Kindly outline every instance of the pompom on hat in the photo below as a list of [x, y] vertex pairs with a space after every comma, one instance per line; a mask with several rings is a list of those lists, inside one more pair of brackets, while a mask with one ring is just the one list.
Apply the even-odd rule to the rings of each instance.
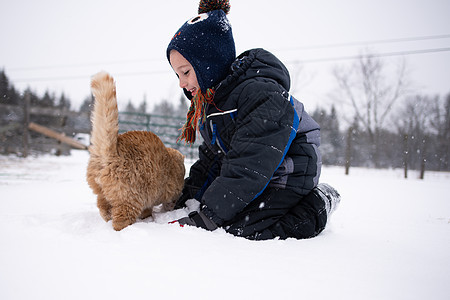
[[200, 0], [198, 12], [200, 14], [215, 10], [222, 10], [227, 14], [229, 13], [230, 9], [230, 7], [229, 0], [211, 0], [213, 1], [202, 0], [201, 2]]
[[[213, 101], [214, 87], [229, 74], [230, 68], [236, 57], [235, 43], [233, 38], [231, 25], [226, 16], [230, 9], [229, 0], [200, 0], [198, 11], [199, 15], [192, 18], [185, 22], [172, 38], [167, 48], [166, 54], [170, 64], [170, 52], [174, 50], [178, 51], [192, 66], [195, 71], [200, 90], [191, 102], [191, 106], [187, 115], [187, 122], [183, 127], [180, 139], [184, 139], [187, 143], [194, 143], [199, 120], [204, 119], [204, 107], [206, 102], [210, 103]], [[185, 94], [190, 98], [190, 93], [185, 90]]]

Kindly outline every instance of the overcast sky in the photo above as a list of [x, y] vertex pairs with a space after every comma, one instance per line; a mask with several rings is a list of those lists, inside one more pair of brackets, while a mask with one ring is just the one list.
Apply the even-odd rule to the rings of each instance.
[[[103, 70], [110, 72], [116, 79], [120, 106], [131, 100], [138, 105], [146, 94], [149, 107], [165, 98], [177, 102], [181, 94], [176, 78], [166, 59], [165, 50], [172, 36], [185, 21], [196, 15], [198, 0], [139, 1], [135, 0], [122, 1], [84, 0], [69, 1], [51, 0], [0, 0], [0, 68], [4, 68], [15, 87], [22, 91], [28, 86], [41, 96], [46, 89], [59, 95], [63, 91], [72, 101], [74, 106], [78, 106], [90, 93], [89, 86], [90, 77], [97, 72]], [[286, 0], [280, 1], [258, 0], [231, 0], [230, 17], [238, 53], [251, 48], [261, 47], [271, 51], [283, 61], [291, 72], [292, 88], [296, 96], [312, 109], [317, 105], [326, 105], [330, 103], [329, 93], [335, 87], [331, 72], [332, 66], [352, 64], [354, 60], [333, 60], [337, 58], [359, 55], [364, 48], [379, 53], [406, 52], [427, 49], [437, 49], [450, 48], [450, 0], [334, 0], [320, 1]], [[409, 75], [419, 93], [444, 95], [450, 92], [450, 50], [420, 54], [403, 55], [410, 70]], [[388, 63], [395, 63], [400, 57], [382, 58]], [[400, 39], [422, 37], [416, 40], [392, 41]]]

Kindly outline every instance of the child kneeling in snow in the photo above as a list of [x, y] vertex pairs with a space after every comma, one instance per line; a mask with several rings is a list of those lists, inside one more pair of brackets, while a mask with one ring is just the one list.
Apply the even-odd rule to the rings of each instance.
[[183, 207], [188, 199], [197, 199], [201, 204], [201, 210], [179, 220], [178, 224], [186, 224], [213, 230], [219, 227], [234, 235], [256, 240], [279, 238], [310, 238], [319, 234], [325, 227], [328, 217], [340, 201], [340, 197], [336, 190], [327, 184], [318, 184], [321, 167], [321, 157], [318, 148], [320, 141], [320, 127], [306, 112], [302, 104], [289, 94], [290, 80], [288, 70], [274, 55], [262, 49], [249, 50], [236, 57], [232, 30], [226, 15], [229, 10], [229, 2], [224, 0], [208, 1], [201, 0], [198, 15], [186, 22], [173, 37], [167, 48], [167, 57], [179, 80], [180, 87], [192, 102], [180, 138], [189, 143], [194, 143], [198, 129], [204, 140], [199, 149], [199, 159], [191, 168], [182, 194], [175, 207]]

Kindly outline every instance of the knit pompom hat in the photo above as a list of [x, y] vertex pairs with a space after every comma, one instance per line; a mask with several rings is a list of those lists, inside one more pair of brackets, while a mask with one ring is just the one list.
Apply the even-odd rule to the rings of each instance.
[[[191, 101], [191, 105], [187, 114], [187, 120], [185, 125], [183, 126], [181, 135], [179, 139], [183, 139], [187, 143], [194, 143], [199, 122], [205, 120], [205, 107], [206, 103], [212, 103], [214, 96], [214, 87], [229, 74], [230, 68], [236, 57], [236, 51], [231, 26], [226, 16], [230, 9], [229, 0], [201, 0], [199, 4], [198, 15], [185, 22], [183, 26], [176, 32], [168, 46], [166, 54], [170, 64], [170, 52], [174, 50], [178, 51], [192, 66], [196, 75], [200, 90]], [[185, 90], [185, 94], [190, 98], [192, 98], [189, 92]]]
[[231, 26], [226, 16], [230, 8], [229, 1], [219, 0], [208, 1], [202, 0], [199, 5], [198, 15], [185, 22], [173, 37], [167, 48], [167, 57], [170, 64], [170, 50], [176, 50], [193, 66], [201, 91], [205, 93], [207, 89], [212, 88], [228, 75], [230, 67], [236, 57], [236, 51]]

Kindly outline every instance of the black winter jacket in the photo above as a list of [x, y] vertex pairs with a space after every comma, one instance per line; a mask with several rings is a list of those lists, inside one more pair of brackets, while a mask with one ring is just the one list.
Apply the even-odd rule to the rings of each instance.
[[290, 79], [287, 69], [274, 55], [262, 49], [254, 49], [245, 52], [238, 57], [232, 67], [232, 72], [215, 89], [214, 104], [210, 104], [206, 110], [206, 120], [199, 129], [204, 140], [199, 149], [199, 160], [191, 167], [189, 176], [186, 180], [182, 198], [186, 199], [195, 198], [202, 203], [204, 213], [219, 225], [230, 220], [240, 212], [266, 189], [274, 187], [293, 190], [304, 196], [317, 185], [321, 167], [321, 158], [318, 149], [320, 142], [320, 133], [318, 124], [305, 112], [301, 103], [289, 95]]

